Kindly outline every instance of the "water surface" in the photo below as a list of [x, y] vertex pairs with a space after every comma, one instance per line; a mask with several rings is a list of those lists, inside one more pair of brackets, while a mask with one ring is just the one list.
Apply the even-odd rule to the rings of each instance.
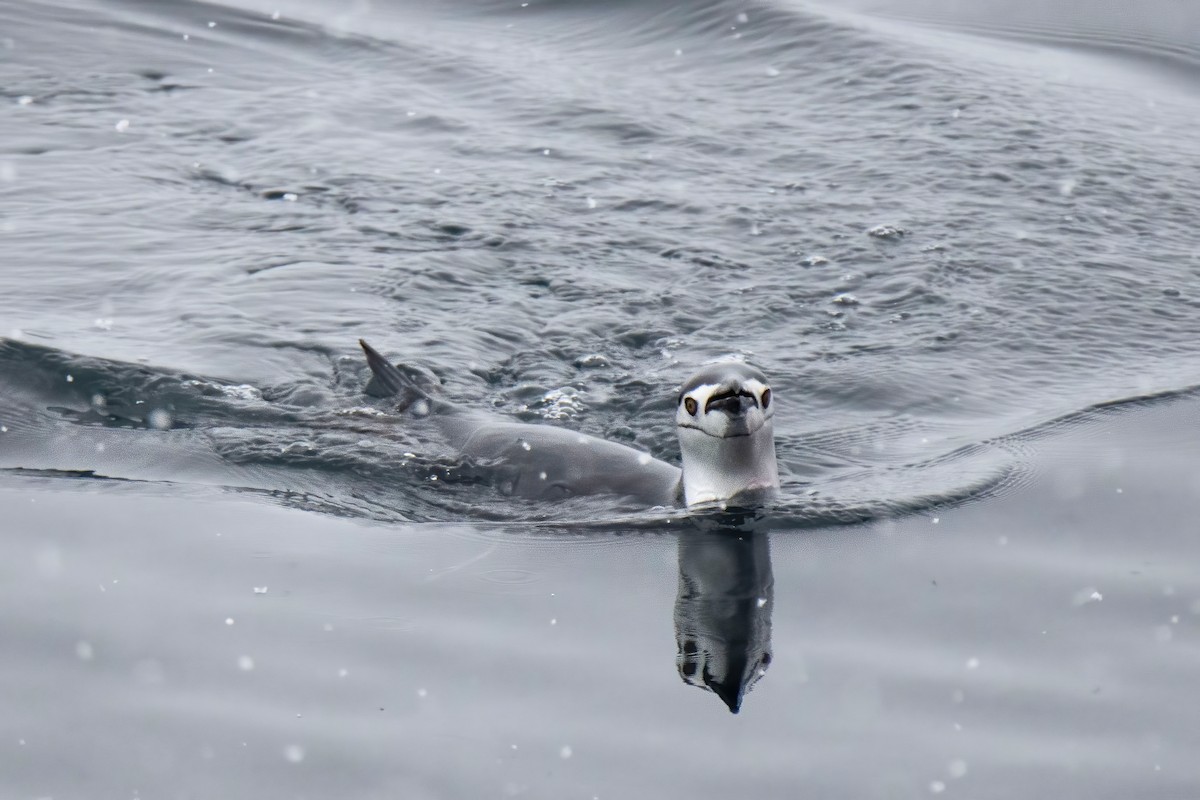
[[[1104, 4], [760, 3], [392, 2], [354, 5], [59, 0], [0, 4], [0, 488], [9, 516], [4, 541], [7, 714], [0, 784], [13, 797], [768, 796], [928, 796], [1177, 797], [1195, 793], [1195, 697], [1194, 448], [1200, 188], [1196, 14], [1164, 1], [1130, 16]], [[697, 365], [721, 356], [748, 358], [772, 377], [784, 497], [751, 520], [699, 519], [593, 499], [549, 507], [515, 501], [464, 468], [432, 433], [367, 395], [358, 336], [393, 356], [434, 370], [453, 399], [515, 419], [568, 426], [675, 460], [673, 390]]]

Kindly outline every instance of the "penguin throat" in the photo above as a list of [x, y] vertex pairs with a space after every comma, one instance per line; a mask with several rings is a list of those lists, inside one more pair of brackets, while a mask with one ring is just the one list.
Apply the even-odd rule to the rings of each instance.
[[712, 502], [725, 502], [745, 493], [778, 489], [779, 483], [772, 427], [769, 421], [763, 427], [751, 434], [725, 438], [718, 438], [701, 431], [681, 426], [678, 430], [682, 457], [682, 481], [685, 504], [689, 506]]

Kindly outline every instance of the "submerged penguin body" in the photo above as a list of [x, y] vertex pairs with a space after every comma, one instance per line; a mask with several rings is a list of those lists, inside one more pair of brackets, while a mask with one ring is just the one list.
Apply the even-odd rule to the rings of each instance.
[[499, 477], [498, 484], [503, 492], [536, 499], [559, 499], [575, 495], [606, 494], [628, 498], [647, 506], [669, 506], [679, 504], [681, 470], [634, 448], [553, 426], [505, 422], [488, 422], [471, 431], [459, 452], [477, 463], [494, 463]]

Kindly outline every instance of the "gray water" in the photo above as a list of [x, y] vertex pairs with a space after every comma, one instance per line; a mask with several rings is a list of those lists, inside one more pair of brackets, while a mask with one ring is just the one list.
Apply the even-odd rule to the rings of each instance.
[[[0, 4], [0, 488], [3, 502], [0, 797], [971, 797], [1183, 797], [1200, 793], [1194, 701], [1200, 588], [1195, 562], [1200, 236], [1200, 14], [1179, 3], [952, 4], [930, 0], [825, 4], [492, 2], [270, 5], [86, 1]], [[699, 364], [724, 355], [747, 358], [772, 377], [783, 496], [751, 519], [636, 509], [602, 497], [546, 506], [504, 497], [425, 430], [367, 395], [358, 336], [397, 359], [433, 369], [453, 399], [515, 419], [567, 426], [674, 459], [674, 387]]]

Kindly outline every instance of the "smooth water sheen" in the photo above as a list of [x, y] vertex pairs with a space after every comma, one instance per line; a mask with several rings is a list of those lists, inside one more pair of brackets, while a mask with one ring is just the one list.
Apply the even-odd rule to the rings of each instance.
[[[1130, 10], [1098, 0], [1031, 2], [547, 2], [201, 3], [176, 0], [0, 0], [0, 499], [7, 515], [0, 552], [7, 709], [0, 731], [2, 797], [926, 797], [1185, 797], [1200, 792], [1199, 729], [1189, 710], [1197, 692], [1196, 398], [1200, 375], [1200, 11], [1164, 0]], [[673, 421], [676, 386], [701, 363], [730, 354], [753, 362], [772, 379], [783, 497], [748, 520], [584, 498], [549, 506], [507, 497], [480, 466], [457, 460], [429, 425], [397, 415], [387, 400], [368, 396], [359, 336], [394, 358], [433, 369], [451, 399], [513, 419], [566, 426], [679, 461]]]

